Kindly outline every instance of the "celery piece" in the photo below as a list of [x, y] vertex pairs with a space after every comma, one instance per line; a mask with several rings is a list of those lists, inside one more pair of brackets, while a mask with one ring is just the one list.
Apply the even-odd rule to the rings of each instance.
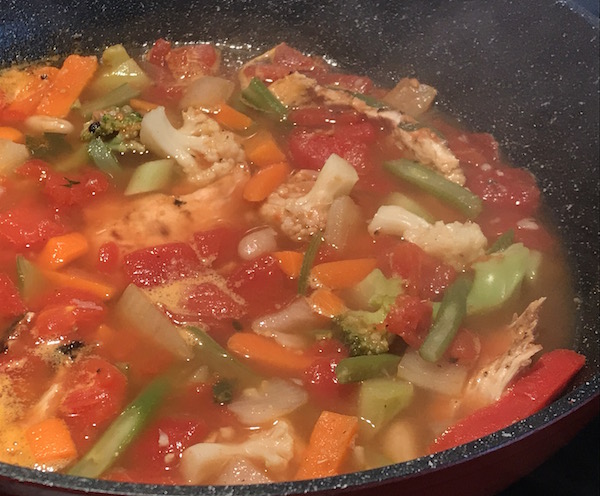
[[470, 279], [463, 275], [458, 277], [445, 291], [441, 304], [434, 321], [425, 339], [418, 352], [422, 358], [430, 362], [437, 362], [442, 356], [451, 343], [463, 320], [466, 314], [466, 302], [472, 283]]
[[140, 433], [164, 399], [174, 380], [168, 375], [162, 375], [150, 383], [122, 412], [111, 424], [93, 446], [74, 466], [69, 469], [68, 474], [82, 477], [97, 478], [103, 474], [121, 455], [131, 443]]
[[467, 189], [447, 179], [440, 174], [429, 168], [419, 163], [405, 159], [400, 159], [383, 163], [384, 168], [396, 176], [406, 181], [431, 194], [441, 200], [456, 208], [467, 217], [471, 219], [475, 218], [481, 213], [482, 207], [482, 200], [476, 195]]
[[412, 384], [390, 378], [376, 378], [364, 381], [361, 385], [359, 393], [358, 407], [359, 417], [361, 418], [360, 435], [368, 439], [373, 436], [395, 417], [399, 412], [408, 406], [411, 402], [413, 397], [414, 391]]
[[342, 359], [338, 364], [335, 371], [338, 382], [343, 384], [351, 382], [357, 382], [387, 375], [396, 375], [400, 357], [394, 354], [384, 353], [385, 354], [357, 356]]
[[90, 141], [87, 147], [87, 151], [94, 164], [101, 170], [113, 178], [119, 177], [122, 173], [122, 169], [119, 163], [112, 153], [109, 147], [98, 137]]
[[162, 159], [153, 161], [146, 162], [137, 167], [134, 172], [124, 192], [126, 196], [160, 190], [165, 187], [170, 183], [175, 163], [173, 159]]
[[486, 254], [492, 254], [498, 252], [504, 251], [505, 250], [514, 243], [514, 229], [509, 229], [497, 238], [495, 242], [487, 249]]
[[80, 112], [85, 118], [89, 118], [94, 111], [105, 109], [116, 106], [120, 106], [128, 103], [130, 99], [135, 98], [140, 95], [140, 90], [125, 82], [116, 87], [111, 89], [110, 91], [95, 99], [84, 103], [80, 108]]
[[122, 44], [117, 44], [108, 47], [103, 51], [101, 59], [104, 66], [111, 67], [115, 67], [128, 60], [131, 58]]
[[525, 277], [531, 277], [532, 271], [535, 275], [536, 264], [539, 263], [539, 258], [521, 243], [512, 245], [503, 251], [490, 256], [487, 260], [473, 264], [472, 267], [475, 273], [472, 288], [467, 299], [467, 311], [469, 315], [487, 312], [498, 308], [519, 290]]
[[286, 106], [281, 103], [277, 98], [260, 79], [254, 77], [246, 88], [241, 93], [241, 101], [246, 105], [257, 110], [276, 116], [280, 120], [285, 120], [287, 117], [288, 110]]
[[127, 83], [138, 90], [142, 90], [148, 86], [151, 82], [150, 80], [135, 60], [129, 57], [125, 51], [124, 53], [119, 49], [113, 47], [115, 52], [108, 54], [110, 64], [104, 64], [91, 86], [91, 91], [95, 94], [103, 94], [111, 91], [123, 84]]
[[393, 192], [386, 197], [382, 205], [392, 205], [399, 206], [420, 217], [432, 224], [436, 221], [436, 218], [417, 202], [411, 198], [399, 192]]
[[23, 299], [30, 300], [40, 292], [43, 287], [44, 277], [40, 269], [36, 267], [33, 263], [21, 255], [16, 255], [16, 265], [19, 290]]
[[308, 288], [310, 272], [317, 254], [320, 246], [323, 240], [322, 232], [320, 231], [314, 234], [310, 242], [304, 255], [298, 279], [298, 284], [297, 289], [299, 295], [305, 295]]
[[232, 380], [246, 386], [256, 386], [262, 381], [262, 377], [254, 372], [241, 362], [235, 358], [204, 331], [196, 327], [191, 326], [186, 329], [191, 335], [191, 339], [194, 344], [194, 353], [196, 357], [200, 362], [222, 378]]

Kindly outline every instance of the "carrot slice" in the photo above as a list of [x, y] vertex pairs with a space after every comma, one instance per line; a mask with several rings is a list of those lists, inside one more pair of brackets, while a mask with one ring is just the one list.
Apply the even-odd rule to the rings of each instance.
[[54, 269], [62, 267], [83, 255], [89, 251], [89, 245], [86, 237], [78, 232], [74, 232], [64, 235], [50, 238], [40, 253], [38, 260], [39, 266], [46, 269]]
[[261, 168], [274, 163], [286, 161], [285, 155], [280, 149], [272, 135], [267, 131], [261, 131], [256, 134], [245, 141], [243, 145], [247, 158], [257, 166]]
[[93, 76], [98, 66], [97, 60], [95, 56], [88, 56], [70, 55], [65, 60], [61, 68], [54, 79], [53, 84], [38, 105], [36, 112], [42, 115], [47, 115], [57, 117], [65, 117], [69, 112], [72, 106]]
[[339, 474], [342, 465], [353, 444], [358, 428], [358, 418], [354, 416], [349, 416], [327, 411], [323, 411], [317, 421], [311, 434], [308, 446], [305, 450], [295, 479], [310, 479], [331, 476]]
[[115, 287], [89, 278], [85, 276], [58, 272], [51, 270], [42, 270], [43, 275], [51, 282], [59, 286], [70, 287], [87, 291], [99, 297], [104, 300], [109, 300], [115, 295], [116, 291]]
[[10, 120], [17, 121], [21, 121], [34, 114], [39, 103], [51, 86], [59, 70], [58, 68], [50, 66], [46, 66], [33, 69], [28, 78], [28, 82], [18, 93], [3, 113], [8, 116]]
[[12, 127], [6, 126], [0, 126], [0, 139], [5, 139], [17, 143], [21, 143], [21, 144], [25, 142], [25, 137], [23, 133], [17, 129]]
[[129, 104], [132, 108], [134, 110], [141, 113], [146, 113], [158, 107], [158, 105], [152, 102], [140, 99], [133, 98], [129, 100]]
[[299, 252], [293, 251], [279, 251], [272, 254], [279, 261], [279, 265], [282, 270], [287, 276], [295, 279], [299, 277], [300, 272], [304, 256], [304, 254]]
[[227, 343], [227, 348], [234, 353], [238, 355], [246, 358], [257, 365], [282, 374], [289, 375], [298, 375], [303, 373], [312, 363], [313, 359], [306, 355], [294, 351], [281, 345], [271, 338], [249, 332], [240, 332], [231, 336]]
[[321, 315], [332, 318], [343, 313], [347, 309], [342, 299], [340, 298], [330, 290], [326, 288], [319, 288], [310, 295], [308, 299], [313, 311]]
[[282, 184], [291, 171], [290, 166], [285, 162], [279, 162], [267, 166], [259, 170], [249, 179], [244, 188], [243, 197], [247, 200], [253, 202], [259, 202], [265, 200], [278, 186]]
[[314, 266], [311, 271], [311, 277], [317, 280], [317, 282], [331, 289], [338, 289], [351, 288], [365, 278], [377, 265], [377, 259], [365, 258], [363, 259], [354, 259], [337, 261], [324, 263]]
[[228, 128], [234, 131], [241, 131], [246, 130], [251, 126], [253, 122], [251, 118], [241, 112], [238, 111], [232, 107], [225, 103], [221, 103], [218, 107], [213, 117], [219, 124]]
[[34, 425], [27, 430], [26, 437], [29, 447], [34, 458], [39, 463], [50, 463], [58, 461], [69, 461], [77, 457], [77, 451], [69, 430], [64, 420], [57, 418], [48, 418]]

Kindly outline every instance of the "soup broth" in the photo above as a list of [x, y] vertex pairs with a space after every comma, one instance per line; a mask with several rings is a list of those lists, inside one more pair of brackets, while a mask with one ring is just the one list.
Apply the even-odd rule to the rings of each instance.
[[[583, 357], [570, 351], [575, 303], [563, 252], [544, 216], [539, 189], [530, 173], [508, 165], [491, 134], [469, 132], [435, 110], [436, 89], [414, 79], [401, 79], [395, 88], [380, 88], [366, 76], [342, 73], [318, 57], [303, 54], [283, 43], [260, 55], [208, 44], [176, 45], [160, 39], [143, 53], [128, 52], [120, 44], [106, 49], [100, 57], [72, 55], [56, 66], [42, 64], [4, 69], [0, 79], [0, 461], [45, 470], [113, 480], [168, 484], [240, 484], [322, 477], [406, 461], [486, 435], [545, 406], [583, 364]], [[532, 401], [516, 401], [535, 382]]]

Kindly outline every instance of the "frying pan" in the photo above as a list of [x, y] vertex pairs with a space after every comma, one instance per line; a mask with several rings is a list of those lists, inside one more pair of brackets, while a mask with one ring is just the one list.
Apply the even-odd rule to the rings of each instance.
[[157, 0], [0, 0], [0, 65], [80, 51], [89, 52], [120, 41], [134, 47], [162, 36], [177, 41], [216, 41], [231, 45], [249, 44], [254, 49], [267, 48], [283, 40], [298, 49], [329, 57], [351, 72], [367, 74], [380, 84], [390, 86], [401, 76], [415, 76], [438, 89], [441, 109], [459, 118], [469, 129], [493, 132], [510, 161], [535, 173], [567, 251], [578, 300], [574, 348], [587, 356], [587, 365], [564, 395], [542, 411], [502, 431], [449, 451], [383, 468], [324, 479], [266, 485], [230, 487], [175, 487], [117, 483], [68, 477], [0, 464], [0, 493], [19, 495], [96, 494], [200, 495], [385, 494], [493, 494], [539, 465], [598, 413], [599, 369], [598, 171], [598, 21], [569, 1], [533, 0], [437, 0], [425, 1], [297, 0], [223, 1], [173, 0], [164, 3]]

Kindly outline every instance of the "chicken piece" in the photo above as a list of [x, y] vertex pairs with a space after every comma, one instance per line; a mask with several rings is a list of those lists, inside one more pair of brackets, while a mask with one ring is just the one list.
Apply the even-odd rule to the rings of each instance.
[[269, 89], [285, 106], [292, 107], [296, 107], [306, 105], [312, 101], [314, 97], [311, 90], [317, 85], [315, 80], [297, 72], [295, 72], [283, 78], [277, 80], [270, 85]]
[[541, 345], [535, 343], [535, 333], [539, 317], [539, 311], [546, 298], [541, 298], [532, 302], [520, 316], [515, 315], [507, 330], [513, 335], [513, 340], [508, 350], [490, 363], [484, 364], [471, 378], [465, 390], [465, 401], [483, 406], [497, 400], [502, 394], [507, 386], [520, 371], [531, 364], [532, 357], [542, 349]]
[[110, 241], [115, 242], [124, 254], [139, 248], [177, 241], [187, 241], [194, 232], [209, 228], [221, 220], [236, 221], [239, 217], [239, 212], [244, 210], [242, 194], [243, 187], [250, 175], [246, 170], [239, 168], [228, 175], [211, 184], [186, 195], [177, 196], [158, 193], [131, 199], [125, 203], [109, 201], [95, 205], [84, 211], [88, 226], [87, 231], [88, 239], [94, 240], [97, 245]]

